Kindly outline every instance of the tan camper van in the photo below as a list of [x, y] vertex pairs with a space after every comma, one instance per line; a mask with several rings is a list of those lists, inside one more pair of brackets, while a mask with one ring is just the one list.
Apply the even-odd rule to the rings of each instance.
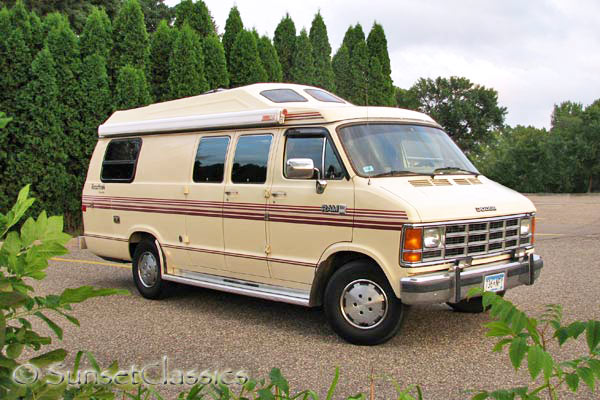
[[391, 338], [399, 329], [406, 305], [421, 303], [446, 303], [457, 311], [482, 312], [481, 298], [465, 299], [471, 286], [501, 293], [516, 286], [533, 284], [544, 263], [534, 252], [535, 207], [527, 198], [482, 176], [434, 120], [418, 112], [394, 108], [355, 106], [319, 88], [299, 85], [266, 83], [210, 93], [114, 113], [99, 129], [99, 139], [89, 167], [82, 203], [85, 231], [82, 243], [94, 253], [106, 259], [132, 261], [133, 278], [142, 297], [159, 299], [174, 282], [311, 307], [321, 305], [333, 329], [346, 340], [359, 344], [378, 344]]

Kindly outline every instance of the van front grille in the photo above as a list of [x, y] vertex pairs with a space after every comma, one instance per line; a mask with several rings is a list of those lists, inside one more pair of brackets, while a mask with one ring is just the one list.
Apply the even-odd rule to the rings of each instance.
[[504, 252], [522, 247], [531, 246], [531, 234], [525, 235], [519, 235], [520, 220], [527, 217], [519, 216], [519, 217], [463, 223], [458, 222], [439, 226], [444, 230], [445, 242], [441, 249], [424, 249], [422, 259], [423, 263], [438, 260], [449, 260], [469, 256], [478, 256]]

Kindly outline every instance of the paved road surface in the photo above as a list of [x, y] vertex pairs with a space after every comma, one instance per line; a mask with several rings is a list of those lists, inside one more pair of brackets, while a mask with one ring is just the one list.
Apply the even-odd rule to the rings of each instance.
[[[58, 292], [64, 288], [89, 285], [130, 289], [132, 295], [92, 300], [76, 307], [76, 315], [81, 319], [81, 328], [67, 327], [63, 345], [68, 349], [91, 350], [103, 364], [118, 358], [122, 366], [141, 365], [158, 361], [167, 354], [171, 366], [184, 369], [244, 369], [254, 376], [265, 377], [272, 366], [280, 367], [295, 389], [312, 388], [324, 395], [337, 365], [342, 369], [336, 398], [368, 390], [370, 369], [375, 371], [377, 398], [389, 398], [394, 389], [385, 379], [392, 378], [402, 385], [416, 383], [422, 384], [426, 399], [467, 399], [464, 389], [508, 387], [527, 383], [526, 371], [515, 373], [508, 361], [507, 355], [490, 353], [494, 341], [484, 337], [484, 325], [489, 316], [454, 313], [444, 305], [411, 307], [399, 336], [385, 344], [375, 347], [360, 347], [347, 344], [337, 337], [327, 325], [322, 311], [195, 288], [180, 287], [170, 299], [149, 302], [138, 295], [133, 285], [129, 269], [106, 265], [87, 251], [73, 250], [67, 257], [72, 261], [53, 261], [47, 278], [39, 287], [42, 292]], [[540, 280], [532, 287], [521, 287], [509, 292], [506, 297], [528, 312], [539, 313], [547, 303], [562, 303], [568, 319], [600, 319], [600, 196], [531, 196], [538, 208], [537, 251], [545, 258], [545, 267]], [[563, 349], [564, 356], [586, 350], [583, 346]], [[167, 397], [174, 397], [175, 388], [162, 388]], [[590, 392], [583, 391], [578, 398], [595, 398]]]

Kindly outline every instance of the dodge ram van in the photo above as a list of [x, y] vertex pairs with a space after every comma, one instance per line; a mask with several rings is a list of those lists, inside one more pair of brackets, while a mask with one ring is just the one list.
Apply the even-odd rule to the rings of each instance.
[[389, 340], [399, 328], [407, 305], [444, 302], [459, 312], [483, 312], [481, 298], [465, 298], [471, 287], [502, 293], [518, 285], [532, 285], [539, 275], [544, 262], [534, 253], [535, 207], [527, 198], [484, 177], [435, 121], [422, 113], [395, 108], [355, 106], [322, 89], [303, 85], [264, 83], [210, 93], [114, 113], [98, 130], [99, 136], [90, 164], [81, 202], [85, 227], [82, 245], [105, 259], [131, 261], [133, 278], [142, 297], [160, 299], [175, 282], [310, 307], [322, 306], [333, 330], [350, 343], [375, 344]]

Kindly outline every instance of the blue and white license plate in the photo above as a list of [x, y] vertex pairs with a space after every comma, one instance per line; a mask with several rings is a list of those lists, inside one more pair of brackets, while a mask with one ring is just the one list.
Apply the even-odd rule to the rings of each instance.
[[503, 291], [505, 286], [505, 272], [492, 275], [484, 276], [484, 291], [495, 292]]

